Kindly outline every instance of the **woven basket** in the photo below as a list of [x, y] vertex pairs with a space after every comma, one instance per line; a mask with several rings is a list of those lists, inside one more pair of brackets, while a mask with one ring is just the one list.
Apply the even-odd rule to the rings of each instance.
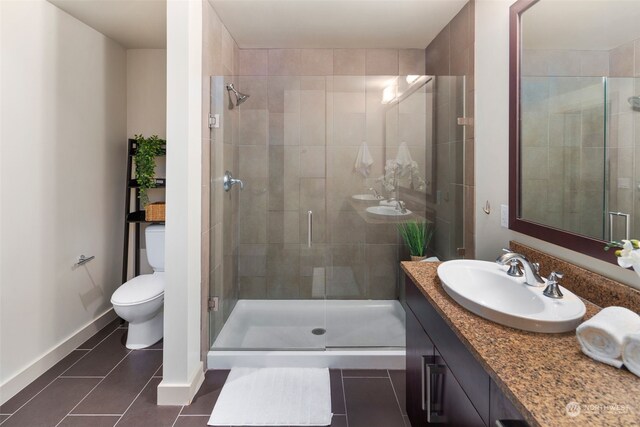
[[146, 205], [145, 210], [145, 220], [151, 222], [165, 222], [165, 202], [156, 202], [154, 203], [150, 203]]

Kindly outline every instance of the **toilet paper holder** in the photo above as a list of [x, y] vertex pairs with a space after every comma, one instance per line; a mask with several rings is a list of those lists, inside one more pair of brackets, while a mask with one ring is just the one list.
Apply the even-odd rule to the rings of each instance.
[[79, 266], [81, 266], [89, 262], [95, 258], [95, 256], [86, 257], [85, 255], [80, 255], [79, 259], [78, 257], [78, 262], [74, 265]]

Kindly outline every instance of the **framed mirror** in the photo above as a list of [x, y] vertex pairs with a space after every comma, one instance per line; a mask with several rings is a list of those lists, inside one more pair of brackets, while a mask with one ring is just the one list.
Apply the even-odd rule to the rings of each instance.
[[614, 254], [603, 250], [607, 241], [640, 237], [640, 96], [640, 3], [621, 0], [582, 2], [566, 0], [519, 0], [510, 7], [510, 180], [509, 199], [510, 209], [509, 228], [522, 233], [610, 262], [616, 262]]

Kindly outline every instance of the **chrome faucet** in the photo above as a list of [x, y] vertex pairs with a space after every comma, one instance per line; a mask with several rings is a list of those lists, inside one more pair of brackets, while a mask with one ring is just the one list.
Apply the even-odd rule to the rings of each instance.
[[407, 213], [407, 211], [406, 206], [404, 202], [399, 200], [394, 200], [393, 203], [395, 203], [396, 207], [395, 209], [401, 213], [403, 214]]
[[368, 188], [368, 189], [373, 195], [376, 199], [382, 199], [382, 197], [378, 191], [373, 187]]
[[524, 271], [525, 283], [530, 286], [540, 286], [546, 284], [538, 272], [539, 266], [535, 263], [531, 263], [524, 255], [509, 251], [504, 253], [495, 260], [500, 265], [504, 265], [508, 264], [512, 266], [511, 261], [516, 261], [520, 263]]

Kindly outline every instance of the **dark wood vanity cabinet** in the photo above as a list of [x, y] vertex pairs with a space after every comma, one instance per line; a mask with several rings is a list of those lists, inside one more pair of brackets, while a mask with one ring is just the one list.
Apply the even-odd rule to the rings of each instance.
[[406, 370], [407, 412], [413, 427], [437, 424], [466, 427], [508, 425], [523, 418], [492, 380], [484, 369], [408, 277], [405, 284], [406, 296]]

